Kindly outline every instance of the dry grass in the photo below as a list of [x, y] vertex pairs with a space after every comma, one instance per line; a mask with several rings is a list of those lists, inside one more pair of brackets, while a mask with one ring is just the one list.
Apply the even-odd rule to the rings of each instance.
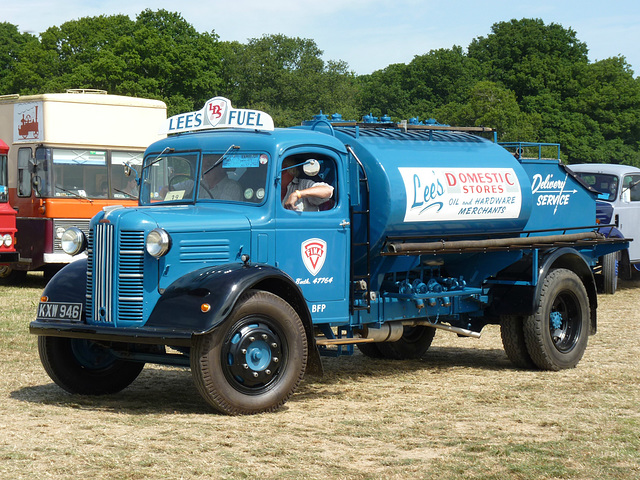
[[96, 398], [68, 395], [52, 383], [40, 365], [34, 338], [27, 333], [43, 285], [41, 278], [31, 277], [27, 287], [0, 287], [0, 479], [40, 478], [171, 479], [221, 478], [306, 479], [439, 479], [443, 478], [514, 479], [632, 479], [640, 477], [640, 393], [638, 386], [640, 359], [640, 283], [624, 283], [616, 296], [599, 296], [599, 333], [591, 339], [585, 357], [576, 369], [559, 372], [524, 371], [513, 368], [503, 352], [497, 327], [488, 327], [479, 341], [438, 332], [432, 347], [423, 361], [372, 361], [360, 355], [323, 360], [326, 373], [323, 378], [307, 378], [292, 399], [277, 413], [245, 417], [227, 417], [212, 413], [198, 395], [187, 369], [147, 366], [135, 384], [117, 395]]

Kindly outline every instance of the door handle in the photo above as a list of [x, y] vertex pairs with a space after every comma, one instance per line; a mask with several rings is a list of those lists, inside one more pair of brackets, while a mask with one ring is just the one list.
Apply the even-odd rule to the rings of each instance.
[[338, 225], [344, 228], [350, 225], [350, 222], [346, 220], [344, 220]]

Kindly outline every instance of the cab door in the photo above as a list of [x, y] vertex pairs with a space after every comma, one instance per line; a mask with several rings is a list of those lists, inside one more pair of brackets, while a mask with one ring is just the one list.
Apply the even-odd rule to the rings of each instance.
[[[279, 200], [275, 208], [276, 216], [276, 265], [290, 276], [300, 288], [308, 304], [314, 323], [345, 322], [348, 318], [350, 259], [350, 232], [348, 195], [344, 185], [345, 171], [339, 158], [327, 152], [304, 152], [284, 157], [278, 168], [278, 182], [277, 187]], [[282, 182], [287, 175], [283, 170], [283, 165], [296, 168], [299, 181], [296, 185], [300, 188], [314, 184], [325, 184], [333, 187], [333, 194], [328, 200], [309, 210], [297, 211], [285, 208], [286, 192]], [[320, 168], [316, 174], [314, 168], [304, 170], [305, 163], [312, 159], [317, 161]]]

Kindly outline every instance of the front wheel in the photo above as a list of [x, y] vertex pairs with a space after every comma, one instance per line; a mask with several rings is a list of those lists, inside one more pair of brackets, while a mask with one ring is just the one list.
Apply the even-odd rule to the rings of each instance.
[[535, 364], [542, 369], [555, 371], [575, 367], [582, 358], [588, 342], [590, 311], [588, 295], [583, 283], [575, 273], [566, 269], [557, 269], [551, 271], [546, 277], [541, 288], [537, 309], [533, 315], [526, 317], [523, 325], [525, 340], [528, 352]]
[[604, 294], [613, 294], [617, 291], [618, 275], [618, 252], [614, 252], [603, 256], [602, 259], [602, 272], [604, 283]]
[[56, 337], [38, 336], [38, 348], [41, 361], [47, 373], [54, 382], [65, 390], [73, 394], [98, 395], [115, 393], [124, 389], [136, 379], [144, 367], [144, 363], [126, 361], [118, 358], [109, 349], [89, 340]]
[[298, 315], [288, 303], [276, 295], [263, 291], [249, 291], [240, 298], [236, 306], [225, 322], [212, 332], [197, 339], [191, 353], [191, 368], [196, 387], [205, 400], [217, 410], [229, 415], [246, 414], [273, 411], [285, 403], [294, 392], [303, 378], [307, 362], [308, 348], [305, 329]]

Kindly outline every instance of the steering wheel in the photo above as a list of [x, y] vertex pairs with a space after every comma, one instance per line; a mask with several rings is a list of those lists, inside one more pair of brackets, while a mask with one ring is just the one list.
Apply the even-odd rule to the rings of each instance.
[[176, 174], [169, 179], [168, 186], [168, 191], [172, 191], [176, 190], [176, 186], [181, 183], [191, 180], [191, 176], [184, 174]]

